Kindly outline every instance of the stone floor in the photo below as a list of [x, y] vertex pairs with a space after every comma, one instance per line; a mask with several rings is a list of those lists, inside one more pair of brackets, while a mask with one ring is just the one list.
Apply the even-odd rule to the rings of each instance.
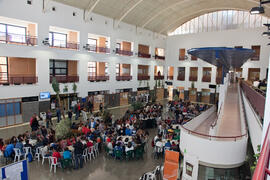
[[[82, 169], [76, 170], [64, 170], [58, 168], [56, 173], [50, 172], [49, 169], [49, 165], [47, 161], [43, 165], [35, 161], [29, 164], [29, 170], [30, 180], [71, 180], [75, 179], [80, 180], [138, 180], [141, 175], [146, 172], [152, 171], [157, 166], [163, 164], [163, 159], [154, 159], [152, 153], [151, 140], [148, 143], [148, 147], [143, 159], [144, 160], [134, 160], [130, 161], [122, 160], [122, 161], [111, 159], [106, 158], [102, 152], [97, 159], [87, 162]], [[154, 129], [149, 130], [150, 135], [150, 139], [152, 139], [156, 132], [157, 131]]]

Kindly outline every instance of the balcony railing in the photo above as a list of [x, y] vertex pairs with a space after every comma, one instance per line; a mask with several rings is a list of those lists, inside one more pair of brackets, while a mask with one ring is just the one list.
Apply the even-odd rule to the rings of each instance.
[[88, 76], [88, 81], [94, 82], [95, 81], [105, 81], [109, 80], [109, 76]]
[[203, 76], [202, 78], [202, 82], [211, 82], [211, 76]]
[[6, 79], [0, 79], [0, 84], [6, 85], [15, 84], [13, 85], [26, 84], [36, 84], [38, 81], [38, 77], [34, 76], [18, 75], [14, 76], [10, 76]]
[[110, 53], [110, 48], [104, 47], [92, 46], [88, 46], [88, 49], [87, 50], [91, 52], [104, 53]]
[[118, 48], [116, 48], [116, 54], [127, 56], [133, 56], [133, 52], [129, 51], [121, 50]]
[[222, 77], [216, 77], [216, 83], [218, 84], [222, 84]]
[[163, 56], [155, 55], [155, 59], [164, 60], [165, 60], [165, 56]]
[[154, 76], [154, 80], [163, 80], [164, 78], [165, 77], [160, 75], [158, 76]]
[[59, 40], [55, 40], [54, 38], [53, 42], [55, 43], [49, 45], [50, 47], [57, 48], [71, 49], [75, 50], [79, 50], [79, 43], [75, 42], [68, 42]]
[[265, 96], [258, 92], [250, 86], [250, 85], [243, 81], [241, 81], [240, 86], [241, 84], [242, 89], [246, 96], [253, 108], [258, 114], [263, 120], [264, 115], [265, 105]]
[[190, 76], [189, 79], [189, 81], [197, 81], [197, 77], [193, 76]]
[[177, 80], [181, 81], [185, 81], [185, 76], [179, 76], [178, 75]]
[[186, 58], [186, 56], [179, 56], [179, 60], [185, 60]]
[[167, 76], [168, 81], [169, 80], [173, 80], [173, 76]]
[[32, 36], [19, 34], [15, 34], [3, 32], [0, 31], [0, 43], [14, 44], [18, 44], [32, 46], [38, 45], [37, 44], [38, 41], [36, 36]]
[[138, 75], [137, 79], [140, 80], [149, 80], [150, 78], [150, 76], [146, 75]]
[[116, 76], [116, 80], [119, 81], [130, 81], [132, 78], [132, 76]]
[[147, 54], [139, 52], [138, 53], [138, 57], [145, 58], [151, 58], [151, 54]]
[[79, 76], [50, 76], [50, 83], [52, 83], [53, 77], [55, 77], [58, 83], [68, 83], [75, 82], [79, 82]]

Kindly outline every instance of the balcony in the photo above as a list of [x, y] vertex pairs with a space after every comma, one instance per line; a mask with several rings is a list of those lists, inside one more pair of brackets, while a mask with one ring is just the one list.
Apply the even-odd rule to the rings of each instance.
[[165, 56], [161, 56], [155, 55], [155, 59], [164, 60], [165, 60]]
[[88, 76], [88, 81], [92, 82], [97, 81], [97, 82], [100, 81], [105, 81], [109, 80], [109, 76]]
[[66, 49], [79, 50], [79, 43], [71, 42], [61, 42], [57, 41], [57, 43], [52, 44], [48, 45], [53, 48], [62, 48]]
[[167, 80], [173, 80], [173, 76], [167, 76]]
[[185, 76], [180, 75], [180, 76], [177, 77], [177, 80], [181, 81], [185, 81]]
[[243, 81], [242, 80], [240, 84], [243, 91], [253, 108], [258, 115], [263, 119], [264, 115], [265, 105], [265, 100], [266, 100], [265, 96], [261, 93], [259, 92], [247, 83]]
[[202, 78], [202, 82], [211, 82], [211, 76], [203, 76]]
[[145, 58], [151, 58], [151, 54], [146, 54], [138, 52], [138, 57]]
[[8, 80], [4, 80], [2, 79], [0, 80], [0, 84], [4, 85], [8, 85], [12, 84], [16, 85], [25, 84], [36, 84], [38, 81], [38, 77], [34, 76], [18, 75], [14, 76], [10, 76], [6, 79]]
[[181, 61], [186, 59], [186, 57], [184, 56], [179, 56], [179, 60], [181, 60]]
[[216, 77], [216, 84], [222, 84], [222, 77]]
[[0, 32], [0, 43], [13, 44], [22, 45], [33, 46], [37, 45], [37, 43], [38, 41], [36, 36], [32, 36], [17, 34], [10, 34], [12, 33], [7, 34], [4, 32]]
[[50, 83], [52, 83], [53, 77], [55, 77], [58, 83], [66, 83], [79, 82], [79, 76], [50, 76]]
[[146, 75], [138, 75], [137, 79], [140, 80], [150, 80], [150, 76]]
[[164, 76], [158, 75], [160, 76], [154, 76], [154, 80], [164, 80]]
[[110, 53], [110, 48], [104, 47], [92, 46], [88, 46], [87, 50], [91, 52], [104, 53]]
[[190, 76], [189, 79], [189, 81], [197, 81], [197, 77], [193, 76]]
[[121, 50], [118, 48], [116, 48], [116, 52], [115, 50], [116, 54], [127, 56], [133, 56], [133, 52], [129, 51]]
[[116, 76], [116, 80], [119, 81], [130, 81], [132, 78], [132, 76]]

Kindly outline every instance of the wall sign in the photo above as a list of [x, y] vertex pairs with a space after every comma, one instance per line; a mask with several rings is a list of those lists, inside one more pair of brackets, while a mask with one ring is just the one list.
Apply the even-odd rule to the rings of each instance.
[[50, 99], [50, 92], [41, 92], [40, 95], [40, 97], [38, 98], [43, 99]]

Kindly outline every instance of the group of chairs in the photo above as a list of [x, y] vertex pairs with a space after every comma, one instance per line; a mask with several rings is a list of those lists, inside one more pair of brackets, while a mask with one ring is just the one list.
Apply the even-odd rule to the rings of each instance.
[[[69, 168], [70, 170], [75, 164], [75, 158], [73, 155], [71, 160], [69, 159], [64, 159], [60, 161], [58, 161], [56, 157], [48, 156], [43, 149], [45, 147], [38, 147], [36, 150], [35, 157], [38, 161], [39, 163], [41, 157], [42, 159], [42, 165], [43, 165], [45, 160], [48, 159], [48, 161], [50, 168], [50, 172], [51, 172], [53, 168], [54, 172], [55, 173], [56, 173], [56, 169], [57, 167], [61, 167], [63, 169]], [[95, 143], [94, 145], [88, 148], [85, 148], [82, 155], [83, 158], [85, 163], [89, 160], [96, 159], [99, 154], [99, 143]], [[62, 155], [61, 152], [60, 154]]]
[[132, 150], [125, 152], [122, 150], [114, 150], [113, 152], [106, 146], [105, 145], [105, 149], [107, 157], [111, 157], [117, 160], [125, 160], [123, 159], [129, 160], [138, 159], [136, 160], [141, 159], [143, 159], [143, 155], [145, 151], [144, 150], [144, 144], [142, 144], [135, 148], [135, 150]]

